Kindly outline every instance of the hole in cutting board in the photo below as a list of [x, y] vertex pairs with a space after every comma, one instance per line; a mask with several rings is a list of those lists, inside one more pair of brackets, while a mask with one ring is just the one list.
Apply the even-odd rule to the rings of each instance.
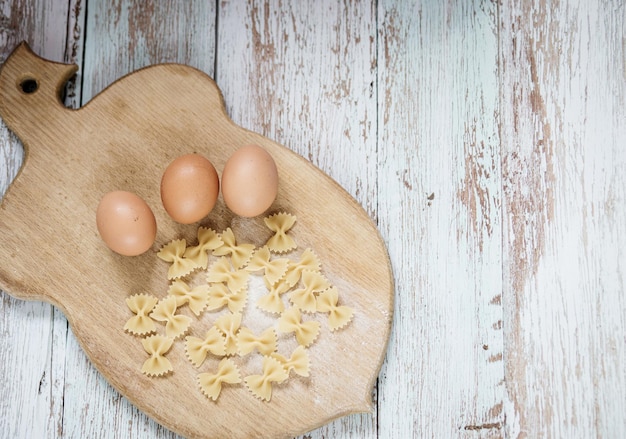
[[39, 85], [36, 79], [32, 78], [25, 78], [20, 82], [19, 86], [22, 92], [26, 94], [30, 94], [34, 93], [38, 90], [39, 86]]

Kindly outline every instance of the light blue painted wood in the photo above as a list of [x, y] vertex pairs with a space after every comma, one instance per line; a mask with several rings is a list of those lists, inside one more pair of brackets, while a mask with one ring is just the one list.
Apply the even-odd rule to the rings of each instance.
[[[87, 9], [83, 1], [24, 0], [0, 4], [0, 60], [22, 39], [29, 39], [36, 53], [55, 61], [77, 62], [81, 67], [71, 106], [83, 104], [120, 76], [154, 62], [188, 63], [215, 77], [223, 91], [228, 111], [236, 123], [264, 134], [310, 159], [347, 189], [375, 219], [388, 246], [396, 279], [396, 315], [387, 357], [374, 396], [377, 409], [374, 414], [350, 415], [303, 436], [312, 438], [499, 437], [537, 436], [626, 437], [626, 342], [624, 286], [626, 235], [626, 156], [623, 152], [626, 105], [625, 56], [626, 8], [619, 2], [468, 1], [424, 2], [353, 2], [165, 2], [91, 1]], [[86, 359], [61, 313], [47, 304], [17, 301], [2, 291], [0, 306], [0, 438], [52, 438], [81, 437], [176, 438], [145, 416], [112, 390]], [[4, 192], [22, 163], [22, 147], [0, 123], [0, 192]]]

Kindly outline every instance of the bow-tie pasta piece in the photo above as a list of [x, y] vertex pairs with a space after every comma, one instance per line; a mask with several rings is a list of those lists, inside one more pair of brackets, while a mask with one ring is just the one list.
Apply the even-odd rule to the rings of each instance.
[[187, 275], [197, 268], [195, 262], [192, 260], [184, 258], [184, 254], [186, 249], [186, 243], [185, 239], [181, 239], [177, 240], [174, 240], [164, 245], [157, 254], [158, 257], [163, 260], [172, 264], [169, 266], [167, 278], [170, 280], [182, 277]]
[[296, 339], [300, 345], [307, 347], [311, 345], [316, 339], [319, 333], [320, 327], [320, 323], [316, 321], [312, 321], [302, 322], [300, 310], [295, 305], [281, 314], [278, 323], [278, 330], [284, 333], [295, 333]]
[[208, 267], [209, 253], [223, 245], [223, 242], [219, 234], [210, 228], [200, 227], [197, 232], [198, 245], [187, 247], [183, 256], [187, 259], [192, 260], [197, 268], [205, 269]]
[[233, 355], [237, 353], [237, 334], [241, 325], [242, 315], [239, 313], [231, 313], [220, 316], [215, 322], [215, 326], [225, 335], [225, 349], [226, 355]]
[[288, 374], [279, 361], [274, 358], [266, 356], [263, 360], [263, 371], [261, 375], [254, 375], [248, 376], [243, 380], [251, 393], [260, 399], [266, 401], [270, 401], [272, 394], [272, 383], [281, 383], [288, 378]]
[[279, 281], [285, 274], [289, 265], [289, 259], [281, 258], [271, 260], [271, 255], [269, 247], [263, 246], [255, 251], [252, 257], [245, 268], [248, 271], [255, 272], [263, 270], [265, 278], [270, 285], [273, 285]]
[[209, 285], [201, 285], [190, 288], [188, 284], [183, 281], [178, 279], [172, 283], [168, 290], [168, 295], [176, 297], [176, 303], [177, 307], [183, 306], [184, 304], [188, 304], [192, 312], [197, 316], [199, 316], [208, 303], [209, 297]]
[[256, 336], [253, 331], [245, 327], [244, 327], [239, 330], [237, 341], [238, 351], [241, 356], [247, 355], [256, 349], [263, 355], [269, 355], [276, 351], [277, 345], [277, 335], [273, 328], [267, 328], [260, 336]]
[[329, 326], [332, 332], [347, 325], [352, 320], [353, 314], [353, 309], [347, 306], [338, 306], [338, 291], [336, 287], [332, 287], [318, 295], [317, 301], [317, 312], [329, 313], [328, 320]]
[[292, 288], [298, 283], [304, 271], [319, 272], [321, 265], [317, 256], [311, 249], [305, 249], [297, 262], [292, 260], [285, 275], [285, 280]]
[[204, 339], [191, 336], [187, 336], [185, 340], [185, 350], [188, 358], [195, 367], [199, 367], [205, 360], [209, 352], [217, 356], [221, 357], [226, 355], [226, 341], [224, 335], [214, 326], [207, 331]]
[[159, 335], [155, 335], [141, 340], [145, 351], [151, 356], [143, 363], [141, 371], [148, 376], [161, 376], [173, 370], [171, 362], [164, 356], [170, 349], [173, 343], [173, 339]]
[[136, 314], [127, 321], [124, 327], [124, 330], [132, 334], [140, 336], [150, 334], [156, 331], [156, 327], [154, 322], [148, 315], [154, 308], [158, 301], [157, 297], [145, 294], [136, 294], [126, 298], [126, 304], [131, 311]]
[[209, 287], [207, 311], [215, 311], [227, 306], [232, 313], [238, 313], [242, 311], [246, 304], [247, 300], [248, 292], [247, 288], [242, 288], [238, 291], [234, 293], [223, 283], [214, 283]]
[[292, 291], [289, 296], [291, 302], [299, 307], [303, 311], [309, 313], [314, 313], [317, 309], [315, 293], [318, 293], [327, 289], [330, 287], [330, 282], [318, 272], [304, 271], [301, 277], [302, 278], [303, 288]]
[[184, 315], [176, 315], [175, 313], [177, 309], [177, 298], [174, 296], [167, 296], [158, 303], [150, 315], [151, 318], [158, 321], [166, 323], [166, 336], [174, 339], [184, 334], [188, 329], [191, 323], [191, 318]]
[[230, 255], [231, 261], [235, 269], [237, 270], [243, 267], [251, 257], [255, 247], [253, 244], [243, 244], [237, 245], [235, 236], [233, 232], [229, 227], [221, 234], [222, 245], [213, 251], [213, 255], [218, 256], [226, 256]]
[[281, 296], [290, 289], [289, 285], [285, 282], [279, 282], [271, 286], [266, 279], [266, 286], [268, 290], [268, 293], [260, 297], [256, 304], [258, 308], [266, 312], [275, 314], [280, 313], [285, 309]]
[[296, 217], [297, 216], [285, 213], [277, 213], [268, 217], [264, 218], [264, 222], [269, 229], [276, 233], [270, 237], [266, 244], [273, 252], [280, 253], [284, 253], [293, 250], [297, 247], [295, 240], [286, 233], [292, 228], [296, 221]]
[[237, 292], [246, 287], [250, 274], [248, 271], [241, 269], [236, 269], [232, 270], [229, 260], [225, 257], [221, 257], [214, 263], [209, 268], [207, 276], [207, 281], [210, 283], [219, 283], [224, 282], [232, 292]]
[[237, 384], [241, 382], [241, 378], [237, 367], [233, 361], [228, 358], [224, 358], [219, 362], [217, 373], [202, 373], [197, 376], [198, 383], [203, 394], [214, 401], [216, 401], [220, 394], [222, 389], [222, 384]]
[[309, 377], [310, 367], [310, 360], [307, 351], [303, 346], [299, 345], [293, 352], [290, 358], [287, 358], [277, 353], [270, 354], [271, 356], [279, 361], [287, 372], [289, 374], [292, 370], [298, 375], [305, 377]]

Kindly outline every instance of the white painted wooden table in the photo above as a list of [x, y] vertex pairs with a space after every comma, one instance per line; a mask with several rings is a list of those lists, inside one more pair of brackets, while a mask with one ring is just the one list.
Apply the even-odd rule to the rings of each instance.
[[[626, 3], [620, 0], [506, 1], [455, 0], [391, 1], [187, 1], [21, 0], [0, 2], [0, 62], [22, 40], [28, 40], [36, 53], [53, 60], [78, 63], [80, 72], [68, 89], [67, 105], [81, 106], [121, 75], [152, 63], [179, 62], [197, 67], [217, 79], [234, 122], [272, 138], [308, 158], [344, 186], [370, 212], [388, 246], [396, 281], [395, 319], [387, 356], [375, 392], [375, 413], [347, 416], [305, 436], [310, 438], [509, 437], [626, 438], [626, 32]], [[20, 302], [2, 291], [0, 306], [0, 438], [162, 438], [174, 436], [136, 410], [104, 381], [82, 353], [62, 314], [49, 304]], [[0, 193], [4, 193], [22, 163], [22, 147], [2, 123], [0, 127]]]

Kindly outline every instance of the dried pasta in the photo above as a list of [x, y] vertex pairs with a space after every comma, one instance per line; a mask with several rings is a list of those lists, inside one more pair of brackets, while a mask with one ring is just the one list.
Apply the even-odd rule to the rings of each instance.
[[237, 313], [242, 311], [247, 301], [247, 288], [242, 288], [233, 294], [226, 285], [221, 283], [214, 283], [209, 287], [208, 294], [208, 303], [207, 310], [212, 311], [218, 310], [225, 306], [233, 313]]
[[329, 282], [320, 272], [304, 271], [301, 276], [303, 288], [292, 291], [289, 296], [291, 302], [299, 307], [302, 311], [310, 313], [316, 312], [317, 308], [316, 303], [316, 294], [327, 289], [331, 286]]
[[148, 376], [161, 376], [173, 370], [171, 362], [164, 356], [170, 349], [173, 343], [173, 339], [169, 337], [165, 337], [160, 335], [154, 335], [141, 340], [145, 351], [151, 356], [143, 363], [141, 371]]
[[269, 247], [263, 246], [255, 251], [250, 260], [245, 268], [247, 271], [254, 272], [263, 270], [265, 278], [270, 285], [272, 285], [279, 281], [285, 274], [289, 265], [289, 259], [283, 258], [279, 258], [271, 260], [271, 255]]
[[226, 356], [226, 348], [225, 350], [226, 341], [224, 336], [217, 327], [213, 326], [206, 332], [204, 339], [192, 336], [187, 336], [185, 340], [185, 350], [188, 358], [195, 367], [199, 367], [205, 360], [209, 352], [217, 356]]
[[203, 227], [199, 227], [197, 233], [198, 245], [187, 247], [183, 256], [188, 259], [193, 261], [195, 266], [198, 268], [206, 269], [208, 265], [208, 253], [223, 245], [223, 242], [220, 236], [212, 229]]
[[347, 306], [338, 306], [338, 292], [336, 287], [332, 287], [318, 295], [317, 301], [317, 311], [325, 313], [329, 313], [328, 321], [331, 331], [334, 331], [343, 327], [351, 321], [353, 316], [353, 309]]
[[251, 393], [260, 399], [266, 401], [270, 401], [272, 393], [272, 383], [280, 383], [284, 381], [288, 378], [288, 374], [279, 361], [272, 357], [266, 356], [263, 360], [263, 370], [261, 375], [251, 375], [246, 377], [244, 381]]
[[287, 235], [287, 231], [291, 229], [295, 223], [296, 217], [293, 215], [285, 213], [277, 213], [263, 219], [266, 225], [266, 226], [276, 234], [270, 237], [266, 244], [271, 250], [277, 253], [284, 253], [293, 250], [297, 247], [295, 240], [291, 236]]
[[158, 321], [166, 323], [165, 332], [167, 337], [174, 339], [184, 334], [188, 329], [191, 323], [191, 318], [185, 315], [176, 315], [175, 313], [177, 309], [177, 298], [174, 296], [167, 296], [158, 303], [150, 315], [151, 318]]
[[320, 327], [320, 323], [313, 320], [302, 323], [300, 310], [295, 306], [292, 307], [283, 312], [278, 321], [278, 330], [284, 333], [295, 333], [296, 339], [300, 345], [307, 347], [315, 341], [319, 333]]
[[227, 257], [221, 257], [214, 263], [210, 267], [208, 271], [207, 280], [210, 283], [218, 283], [222, 282], [226, 283], [228, 287], [231, 291], [236, 292], [245, 287], [249, 278], [249, 272], [242, 269], [231, 270], [231, 265]]
[[220, 394], [224, 383], [231, 384], [237, 384], [241, 382], [240, 374], [237, 367], [233, 361], [228, 358], [224, 358], [219, 362], [217, 373], [202, 373], [197, 376], [198, 383], [203, 394], [214, 401], [216, 401]]
[[239, 330], [237, 341], [238, 353], [243, 356], [249, 354], [255, 349], [264, 355], [269, 355], [276, 351], [277, 345], [277, 335], [273, 328], [267, 328], [261, 335], [257, 336], [249, 329], [244, 327]]
[[[220, 234], [207, 227], [199, 227], [197, 231], [197, 245], [187, 247], [186, 239], [171, 240], [156, 253], [159, 258], [171, 264], [166, 275], [170, 282], [166, 296], [160, 300], [150, 294], [136, 294], [126, 298], [126, 304], [134, 314], [123, 327], [126, 332], [143, 338], [141, 343], [149, 356], [140, 369], [149, 377], [163, 376], [173, 371], [172, 363], [165, 355], [177, 340], [189, 332], [193, 318], [179, 313], [179, 308], [186, 305], [200, 321], [203, 312], [226, 311], [214, 319], [214, 324], [200, 338], [192, 334], [184, 338], [185, 355], [193, 366], [198, 368], [207, 363], [209, 355], [221, 359], [216, 369], [196, 375], [196, 380], [201, 392], [209, 399], [215, 401], [219, 398], [224, 384], [238, 384], [243, 382], [251, 394], [263, 401], [271, 401], [273, 385], [287, 380], [292, 373], [301, 377], [310, 377], [311, 361], [307, 348], [316, 341], [320, 333], [322, 314], [302, 320], [303, 313], [326, 313], [330, 330], [334, 332], [350, 323], [355, 312], [351, 307], [339, 304], [339, 292], [322, 273], [319, 257], [308, 247], [295, 259], [276, 256], [297, 249], [297, 244], [289, 233], [296, 221], [296, 215], [280, 212], [264, 218], [265, 225], [274, 233], [260, 249], [249, 243], [238, 243], [232, 229], [228, 228]], [[261, 276], [267, 291], [259, 296], [253, 291], [257, 308], [276, 317], [276, 324], [256, 334], [255, 329], [241, 325], [249, 297], [248, 284], [252, 272]], [[248, 360], [249, 355], [262, 356], [262, 373], [244, 376], [239, 368], [256, 364]], [[284, 339], [293, 342], [292, 333], [298, 345], [288, 357], [278, 352]], [[206, 283], [196, 285], [196, 277], [186, 277], [199, 268], [206, 273]], [[165, 335], [154, 335], [157, 330], [156, 322], [165, 323]], [[210, 265], [211, 256], [217, 257]], [[244, 358], [233, 358], [234, 354]]]
[[231, 355], [236, 354], [238, 350], [237, 345], [237, 334], [240, 328], [242, 317], [241, 313], [230, 313], [219, 317], [215, 322], [215, 326], [225, 335], [225, 349], [226, 355]]
[[170, 286], [168, 290], [169, 295], [176, 297], [176, 302], [177, 308], [187, 303], [193, 313], [198, 317], [207, 305], [209, 298], [209, 285], [201, 285], [191, 288], [190, 288], [188, 284], [177, 278]]
[[285, 276], [285, 279], [290, 286], [295, 286], [299, 281], [301, 276], [304, 271], [311, 271], [316, 272], [320, 271], [320, 263], [316, 254], [310, 249], [305, 249], [302, 254], [299, 261], [290, 263], [289, 267]]
[[169, 266], [167, 277], [171, 280], [185, 276], [190, 273], [197, 267], [193, 260], [184, 258], [184, 254], [186, 249], [186, 239], [180, 239], [178, 240], [174, 240], [163, 246], [156, 255], [163, 260], [172, 264]]
[[128, 307], [135, 315], [128, 320], [124, 326], [124, 330], [132, 334], [140, 336], [150, 334], [156, 331], [156, 327], [154, 322], [148, 315], [158, 302], [157, 298], [153, 296], [145, 294], [136, 294], [126, 298], [126, 303]]
[[270, 354], [271, 356], [279, 361], [288, 374], [293, 370], [296, 374], [304, 377], [308, 377], [310, 372], [310, 360], [307, 351], [303, 346], [299, 345], [293, 352], [290, 358], [287, 358], [277, 353]]
[[218, 256], [225, 256], [230, 255], [233, 266], [237, 270], [245, 265], [251, 257], [255, 247], [253, 244], [245, 244], [237, 245], [234, 233], [229, 227], [222, 233], [221, 238], [224, 244], [213, 251], [213, 255]]
[[287, 292], [290, 288], [288, 284], [284, 282], [279, 282], [274, 285], [270, 285], [266, 280], [266, 286], [268, 289], [268, 293], [260, 297], [257, 303], [257, 307], [268, 313], [281, 313], [285, 309], [284, 304], [281, 298], [281, 295]]

